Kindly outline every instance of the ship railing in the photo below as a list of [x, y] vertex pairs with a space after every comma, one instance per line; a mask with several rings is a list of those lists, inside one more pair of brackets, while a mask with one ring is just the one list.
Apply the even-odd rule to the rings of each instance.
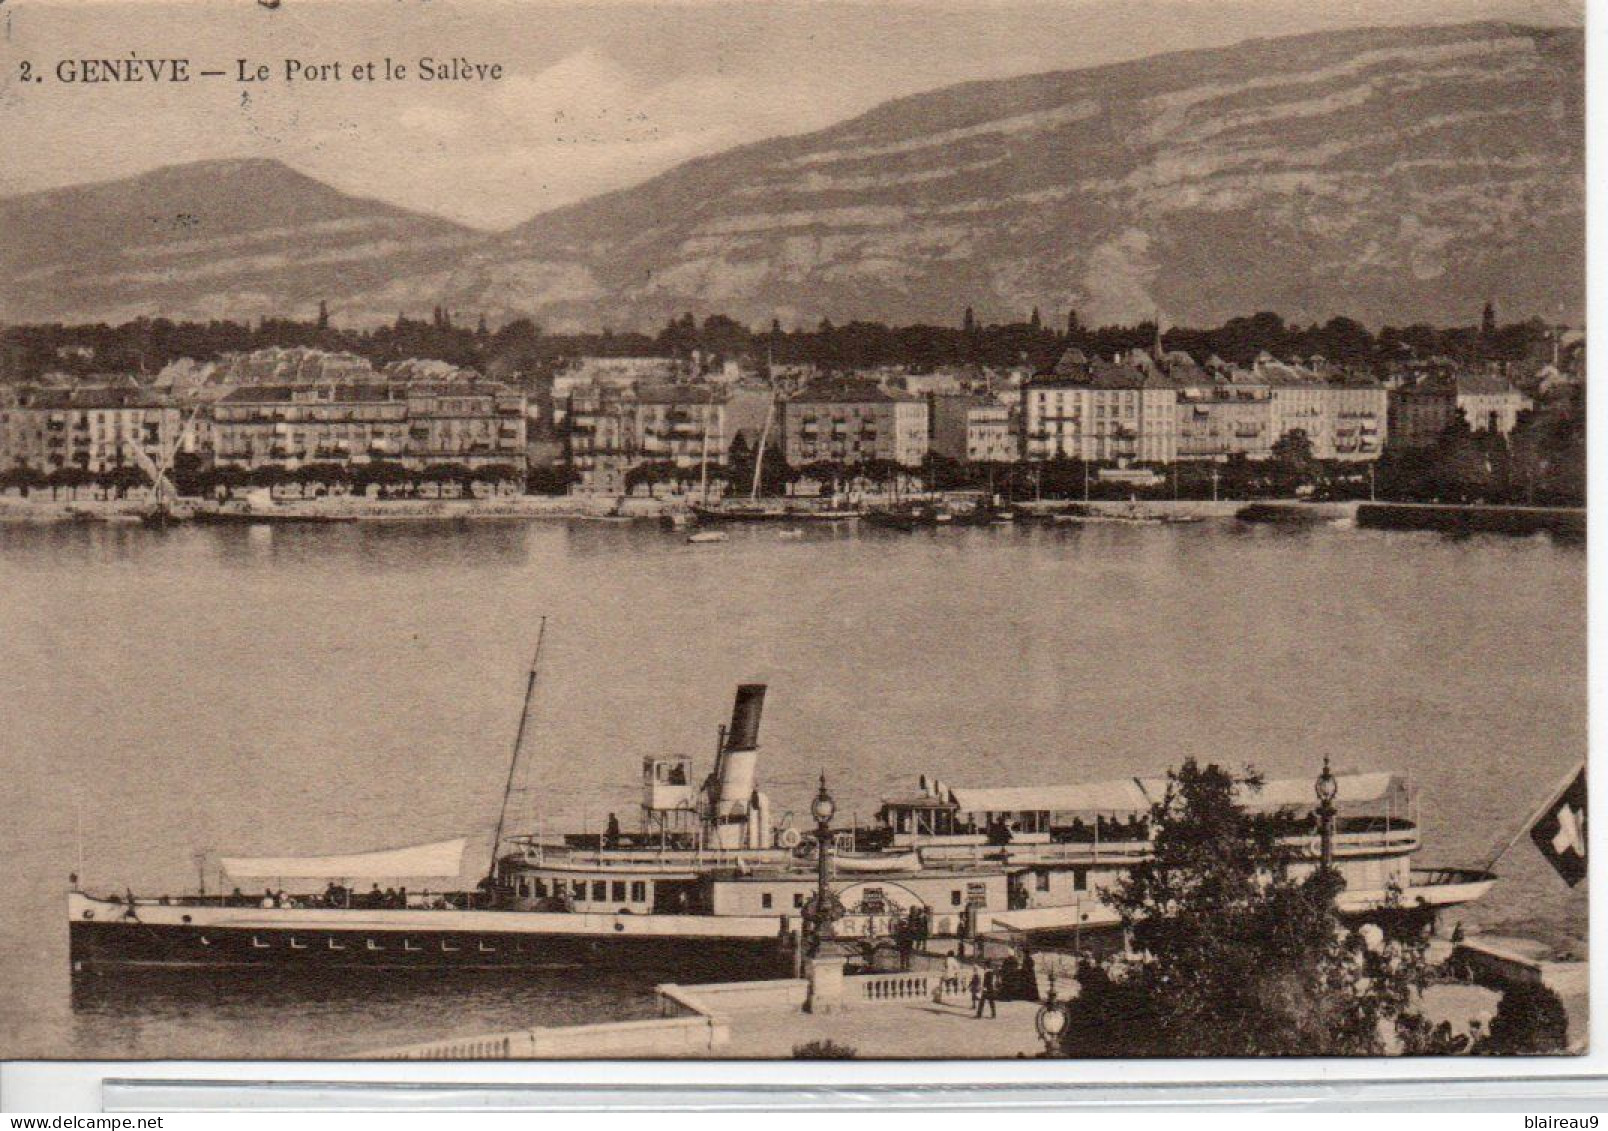
[[737, 869], [761, 866], [769, 868], [793, 859], [792, 854], [779, 849], [681, 849], [669, 848], [646, 850], [613, 849], [600, 852], [588, 849], [550, 846], [543, 849], [534, 860], [527, 851], [526, 862], [562, 863], [566, 865], [582, 865], [604, 869], [612, 868], [627, 869], [652, 865], [675, 865], [729, 867]]
[[1133, 842], [1012, 844], [1008, 845], [953, 845], [921, 844], [919, 850], [924, 864], [953, 863], [980, 865], [991, 863], [1067, 862], [1093, 863], [1107, 861], [1130, 861], [1147, 857], [1152, 850], [1148, 841]]
[[[377, 903], [371, 891], [351, 891], [348, 898], [332, 903], [323, 892], [286, 893], [279, 901], [249, 892], [223, 893], [135, 896], [134, 906], [221, 907], [245, 909], [312, 910], [455, 910], [472, 909], [477, 893], [460, 890], [411, 889], [406, 892], [406, 904], [385, 899]], [[80, 892], [87, 897], [125, 906], [128, 901], [126, 894], [112, 892], [103, 896]]]
[[[1129, 863], [1147, 858], [1153, 849], [1149, 840], [1135, 841], [1100, 841], [1030, 843], [999, 845], [973, 844], [963, 845], [919, 844], [923, 864], [988, 864], [1074, 863], [1078, 864]], [[1363, 853], [1371, 851], [1411, 851], [1419, 846], [1419, 834], [1414, 826], [1372, 831], [1335, 834], [1334, 847], [1343, 854]], [[1282, 838], [1282, 844], [1315, 856], [1320, 852], [1321, 839], [1316, 834]]]

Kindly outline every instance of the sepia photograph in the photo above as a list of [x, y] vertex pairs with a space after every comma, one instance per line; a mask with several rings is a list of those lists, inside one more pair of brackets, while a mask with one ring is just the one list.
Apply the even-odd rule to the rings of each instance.
[[0, 1058], [16, 1060], [845, 1061], [1584, 1056], [1588, 1049], [1585, 5], [1565, 0], [283, 0], [0, 0], [0, 987]]

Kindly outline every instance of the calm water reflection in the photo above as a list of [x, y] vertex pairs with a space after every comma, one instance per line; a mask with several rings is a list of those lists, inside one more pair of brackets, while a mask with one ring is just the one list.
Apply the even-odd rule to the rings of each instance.
[[[825, 767], [846, 811], [869, 815], [880, 795], [931, 772], [954, 784], [1032, 784], [1156, 772], [1190, 754], [1292, 776], [1312, 773], [1325, 751], [1343, 768], [1408, 770], [1425, 791], [1425, 862], [1477, 863], [1585, 746], [1585, 553], [1549, 542], [1208, 523], [1190, 527], [945, 530], [911, 535], [820, 526], [789, 542], [760, 527], [708, 547], [640, 525], [511, 523], [151, 530], [112, 527], [0, 528], [0, 718], [10, 797], [0, 873], [0, 1029], [8, 1055], [332, 1055], [426, 1036], [634, 1013], [660, 971], [632, 977], [561, 971], [515, 982], [432, 978], [311, 990], [269, 983], [220, 996], [214, 983], [69, 986], [61, 905], [66, 876], [82, 857], [86, 882], [149, 891], [193, 884], [195, 850], [248, 853], [337, 851], [473, 832], [487, 836], [495, 813], [537, 617], [554, 617], [533, 739], [534, 818], [600, 828], [610, 810], [634, 816], [641, 756], [678, 750], [706, 760], [736, 681], [771, 682], [760, 774], [778, 809], [801, 821], [815, 773]], [[1466, 917], [1561, 939], [1584, 937], [1585, 908], [1521, 845], [1491, 899]]]

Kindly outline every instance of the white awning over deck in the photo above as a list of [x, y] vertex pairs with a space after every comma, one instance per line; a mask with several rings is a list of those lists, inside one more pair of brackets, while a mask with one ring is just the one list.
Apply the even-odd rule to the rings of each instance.
[[1134, 779], [1068, 786], [1012, 787], [985, 789], [954, 788], [949, 792], [961, 812], [976, 813], [1030, 812], [1035, 811], [1064, 812], [1124, 812], [1149, 810], [1151, 802]]
[[392, 878], [455, 878], [459, 876], [468, 838], [356, 854], [301, 857], [222, 857], [221, 866], [229, 876], [239, 879], [333, 879], [374, 880]]
[[[1083, 813], [1143, 813], [1164, 798], [1168, 779], [1164, 778], [1126, 779], [1067, 786], [1033, 786], [984, 789], [953, 788], [948, 793], [961, 812], [972, 813], [1032, 812], [1037, 811]], [[1239, 790], [1239, 803], [1253, 809], [1292, 807], [1309, 808], [1316, 805], [1313, 778], [1267, 780], [1259, 791]], [[1389, 794], [1398, 778], [1391, 771], [1338, 775], [1338, 804], [1377, 802]]]

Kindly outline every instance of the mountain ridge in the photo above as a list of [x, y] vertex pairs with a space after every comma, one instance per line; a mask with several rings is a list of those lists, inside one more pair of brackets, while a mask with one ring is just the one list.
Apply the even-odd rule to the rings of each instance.
[[296, 312], [349, 288], [353, 281], [379, 283], [389, 272], [421, 266], [437, 248], [468, 248], [481, 234], [450, 221], [338, 190], [274, 158], [217, 158], [161, 167], [132, 176], [0, 198], [0, 312], [5, 320], [117, 320], [142, 314], [203, 318]]
[[[954, 86], [893, 100], [822, 130], [750, 143], [693, 159], [646, 181], [543, 213], [500, 233], [483, 233], [372, 201], [354, 211], [325, 203], [318, 215], [382, 228], [386, 269], [351, 270], [361, 241], [350, 240], [338, 291], [315, 295], [330, 272], [274, 281], [260, 269], [243, 285], [154, 288], [128, 280], [125, 299], [217, 304], [218, 293], [249, 294], [288, 313], [327, 297], [344, 317], [374, 320], [439, 304], [502, 318], [529, 314], [552, 326], [650, 326], [681, 310], [728, 313], [750, 322], [813, 323], [816, 319], [951, 320], [967, 305], [989, 318], [1077, 307], [1089, 322], [1161, 317], [1196, 324], [1265, 308], [1305, 321], [1342, 313], [1368, 322], [1469, 320], [1487, 297], [1513, 312], [1576, 320], [1584, 306], [1583, 35], [1579, 29], [1487, 23], [1319, 32]], [[88, 286], [83, 300], [116, 305]], [[0, 313], [16, 305], [7, 283]]]

